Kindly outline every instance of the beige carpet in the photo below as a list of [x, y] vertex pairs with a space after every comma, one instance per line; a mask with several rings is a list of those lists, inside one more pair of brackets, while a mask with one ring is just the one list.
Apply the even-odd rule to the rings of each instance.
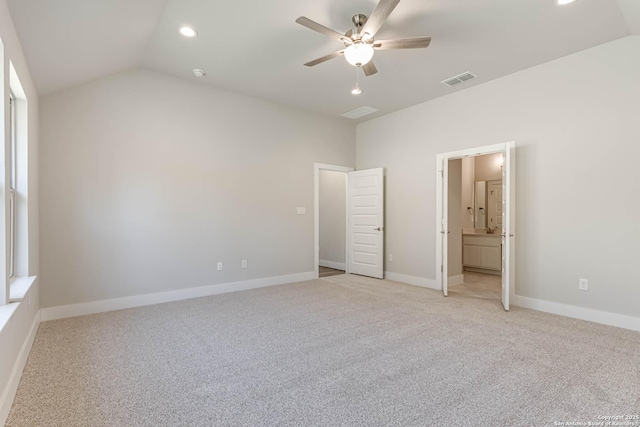
[[282, 425], [367, 426], [386, 425], [421, 426], [550, 426], [557, 422], [596, 422], [601, 415], [640, 414], [640, 333], [516, 308], [506, 314], [492, 301], [470, 298], [444, 298], [436, 291], [355, 276], [344, 275], [300, 283], [42, 323], [30, 355], [7, 426], [265, 426]]

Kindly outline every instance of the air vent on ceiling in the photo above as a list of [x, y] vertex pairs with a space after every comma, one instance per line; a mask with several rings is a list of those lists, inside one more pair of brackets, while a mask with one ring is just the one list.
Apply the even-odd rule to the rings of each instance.
[[372, 107], [364, 106], [343, 114], [340, 116], [352, 119], [357, 119], [362, 117], [373, 113], [378, 111], [378, 109]]
[[477, 76], [469, 72], [465, 72], [465, 73], [460, 74], [450, 78], [441, 81], [441, 83], [451, 87], [465, 82], [466, 81], [472, 79], [477, 78]]

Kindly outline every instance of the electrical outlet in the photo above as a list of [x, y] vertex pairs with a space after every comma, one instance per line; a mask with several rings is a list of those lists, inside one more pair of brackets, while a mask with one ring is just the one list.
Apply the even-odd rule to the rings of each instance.
[[244, 269], [246, 269], [248, 264], [247, 265], [247, 260], [242, 260], [241, 264], [241, 268]]
[[589, 290], [588, 279], [579, 279], [579, 290], [586, 291], [588, 291]]
[[393, 257], [392, 254], [388, 254], [387, 258], [388, 262], [392, 262], [393, 261]]
[[223, 270], [223, 264], [222, 262], [218, 262], [217, 265], [217, 270], [219, 271]]
[[306, 213], [306, 207], [297, 207], [297, 214], [300, 215], [305, 215]]

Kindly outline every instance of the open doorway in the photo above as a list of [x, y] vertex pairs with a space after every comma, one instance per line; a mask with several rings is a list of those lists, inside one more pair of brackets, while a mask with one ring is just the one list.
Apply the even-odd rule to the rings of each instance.
[[347, 273], [347, 231], [348, 173], [354, 170], [353, 168], [324, 164], [315, 164], [315, 267], [316, 277], [325, 277]]
[[514, 291], [515, 277], [515, 143], [511, 142], [437, 155], [436, 218], [436, 279], [441, 286], [444, 295], [460, 295], [501, 300], [505, 310], [509, 310], [509, 300]]
[[[314, 231], [315, 269], [316, 277], [320, 277], [320, 262], [325, 260], [324, 265], [334, 269], [341, 269], [343, 261], [345, 273], [361, 275], [380, 279], [384, 278], [384, 168], [377, 168], [355, 171], [351, 168], [339, 166], [315, 163], [314, 168]], [[326, 223], [328, 218], [321, 218], [321, 211], [325, 206], [321, 207], [321, 175], [325, 171], [331, 171], [341, 173], [345, 178], [344, 185], [345, 189], [344, 220], [336, 219], [327, 228], [333, 229], [335, 236], [335, 229], [341, 230], [344, 223], [345, 236], [344, 244], [345, 248], [344, 257], [337, 255], [338, 262], [327, 258], [327, 252], [321, 249], [321, 222]], [[330, 198], [334, 198], [335, 194], [328, 186], [323, 192]], [[323, 182], [331, 181], [333, 176], [327, 175]], [[335, 248], [341, 243], [335, 244], [339, 237], [330, 245]], [[333, 210], [337, 212], [341, 209], [334, 206]]]
[[328, 170], [320, 170], [319, 179], [319, 246], [319, 277], [326, 277], [345, 273], [346, 269], [347, 203], [347, 173]]
[[502, 276], [502, 183], [503, 153], [493, 153], [448, 160], [448, 171], [448, 286], [449, 295], [485, 299], [499, 302], [501, 298]]

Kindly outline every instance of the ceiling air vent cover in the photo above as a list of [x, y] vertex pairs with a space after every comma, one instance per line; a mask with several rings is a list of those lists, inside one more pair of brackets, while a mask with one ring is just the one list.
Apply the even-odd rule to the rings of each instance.
[[472, 79], [477, 78], [477, 76], [469, 72], [465, 72], [465, 73], [460, 74], [444, 80], [441, 83], [451, 87], [465, 82], [466, 81]]
[[373, 113], [378, 111], [378, 109], [372, 107], [364, 106], [343, 114], [340, 116], [352, 119], [357, 119], [362, 117]]

